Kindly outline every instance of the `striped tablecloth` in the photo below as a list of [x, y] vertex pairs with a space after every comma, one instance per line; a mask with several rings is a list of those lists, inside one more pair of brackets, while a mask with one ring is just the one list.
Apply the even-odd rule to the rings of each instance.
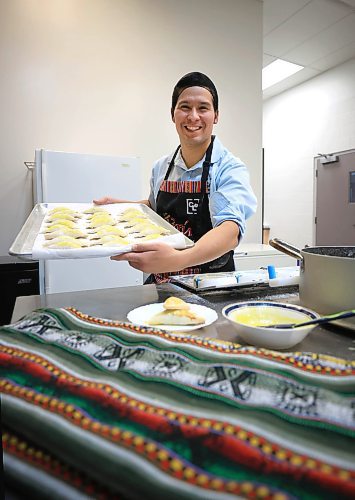
[[17, 322], [0, 328], [0, 351], [2, 422], [5, 477], [9, 482], [38, 497], [71, 499], [80, 498], [136, 498], [201, 499], [256, 498], [280, 500], [291, 498], [355, 498], [355, 362], [304, 352], [277, 352], [184, 333], [174, 333], [91, 317], [74, 309], [48, 308], [34, 311]]

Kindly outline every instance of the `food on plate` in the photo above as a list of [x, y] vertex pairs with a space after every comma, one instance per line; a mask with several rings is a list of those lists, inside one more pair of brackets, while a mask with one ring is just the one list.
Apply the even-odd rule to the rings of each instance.
[[163, 311], [159, 312], [152, 316], [148, 322], [151, 325], [196, 325], [205, 323], [205, 318], [198, 316], [197, 314], [190, 310], [190, 305], [182, 300], [178, 298], [174, 297], [170, 297], [163, 303]]
[[193, 312], [189, 310], [175, 309], [177, 310], [165, 310], [161, 312], [156, 314], [150, 319], [148, 323], [153, 326], [154, 325], [196, 325], [205, 323], [205, 319], [202, 317], [200, 317]]
[[177, 297], [172, 296], [165, 300], [163, 304], [164, 309], [183, 309], [185, 310], [190, 309], [190, 305], [183, 300]]

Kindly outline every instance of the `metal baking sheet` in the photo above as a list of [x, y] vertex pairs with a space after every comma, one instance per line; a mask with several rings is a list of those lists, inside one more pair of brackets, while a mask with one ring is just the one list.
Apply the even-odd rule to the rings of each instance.
[[[43, 221], [49, 209], [55, 206], [68, 206], [73, 205], [66, 203], [41, 203], [35, 205], [31, 213], [24, 224], [10, 248], [8, 253], [11, 255], [17, 256], [25, 260], [33, 260], [32, 251], [34, 243], [37, 237]], [[178, 230], [161, 217], [154, 211], [145, 205], [133, 203], [126, 204], [125, 202], [125, 207], [140, 208], [152, 221], [168, 230], [171, 235], [179, 234]], [[186, 248], [193, 246], [195, 243], [184, 235], [183, 236]], [[87, 204], [83, 204], [83, 209], [93, 205], [89, 203]], [[103, 205], [102, 207], [107, 207], [107, 205]], [[103, 255], [98, 255], [96, 256], [100, 257]]]
[[213, 273], [182, 275], [175, 275], [171, 276], [171, 282], [195, 293], [201, 293], [211, 291], [227, 290], [237, 288], [248, 288], [262, 285], [269, 286], [269, 280], [267, 270], [260, 269], [260, 270], [238, 272], [238, 271], [219, 273]]
[[262, 287], [282, 287], [298, 285], [299, 277], [299, 266], [291, 266], [289, 267], [281, 267], [275, 269], [276, 278], [270, 280], [268, 269], [263, 267], [251, 270], [238, 270], [230, 272], [210, 273], [183, 275], [175, 275], [171, 278], [174, 283], [195, 293], [199, 293], [211, 291], [217, 291], [234, 289]]

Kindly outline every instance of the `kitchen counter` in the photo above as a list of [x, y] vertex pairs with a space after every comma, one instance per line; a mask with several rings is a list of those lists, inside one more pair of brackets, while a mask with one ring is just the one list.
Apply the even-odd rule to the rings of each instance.
[[[127, 313], [136, 307], [143, 305], [160, 302], [173, 295], [193, 303], [204, 305], [214, 309], [218, 314], [219, 318], [215, 323], [209, 326], [195, 331], [197, 335], [233, 341], [242, 344], [244, 343], [231, 328], [229, 322], [222, 316], [221, 311], [225, 305], [236, 302], [259, 299], [298, 304], [299, 300], [297, 287], [285, 287], [277, 289], [265, 287], [256, 287], [252, 289], [222, 291], [197, 295], [172, 284], [165, 284], [161, 285], [146, 285], [95, 290], [49, 294], [44, 296], [36, 295], [17, 298], [13, 312], [12, 321], [15, 321], [35, 309], [45, 307], [73, 307], [84, 313], [97, 317], [121, 321], [127, 321]], [[309, 334], [305, 340], [293, 348], [294, 351], [304, 351], [330, 355], [352, 360], [355, 359], [355, 331], [333, 325], [325, 327], [317, 327]]]
[[242, 243], [234, 250], [234, 259], [236, 271], [253, 270], [270, 265], [274, 265], [276, 267], [287, 267], [296, 265], [296, 259], [281, 252], [269, 245], [256, 243]]

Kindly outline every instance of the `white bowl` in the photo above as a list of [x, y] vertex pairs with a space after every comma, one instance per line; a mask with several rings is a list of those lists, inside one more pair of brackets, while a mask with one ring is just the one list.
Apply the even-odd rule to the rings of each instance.
[[229, 320], [240, 337], [249, 344], [267, 348], [278, 349], [286, 349], [295, 345], [302, 341], [316, 325], [312, 325], [296, 328], [266, 328], [267, 325], [289, 323], [299, 323], [321, 317], [318, 313], [300, 306], [290, 304], [265, 301], [249, 301], [231, 304], [223, 308], [222, 312], [223, 316]]

